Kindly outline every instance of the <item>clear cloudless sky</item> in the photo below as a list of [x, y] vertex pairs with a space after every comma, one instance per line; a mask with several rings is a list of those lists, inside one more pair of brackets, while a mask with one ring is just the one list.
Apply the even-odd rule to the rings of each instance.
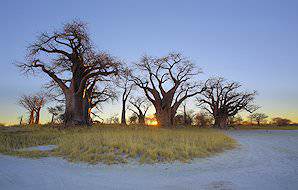
[[[22, 76], [12, 62], [17, 61], [23, 61], [28, 44], [34, 41], [40, 32], [51, 31], [60, 27], [63, 23], [76, 19], [87, 22], [92, 39], [97, 48], [108, 52], [128, 62], [136, 61], [144, 54], [160, 56], [172, 51], [178, 51], [189, 57], [203, 69], [202, 79], [212, 76], [222, 76], [232, 80], [242, 82], [247, 89], [256, 89], [259, 93], [255, 102], [263, 107], [258, 111], [267, 113], [271, 117], [279, 116], [289, 118], [298, 123], [298, 1], [284, 0], [191, 0], [176, 1], [172, 0], [152, 0], [148, 1], [134, 0], [79, 1], [75, 0], [70, 1], [56, 0], [47, 1], [31, 0], [22, 1], [10, 0], [2, 0], [0, 4], [0, 118], [1, 123], [14, 123], [25, 111], [17, 105], [17, 98], [22, 94], [37, 92], [44, 82], [46, 76], [28, 77]], [[120, 112], [120, 106], [115, 102], [114, 105], [103, 106], [103, 115]], [[49, 121], [49, 116], [44, 109], [42, 117], [44, 122]]]

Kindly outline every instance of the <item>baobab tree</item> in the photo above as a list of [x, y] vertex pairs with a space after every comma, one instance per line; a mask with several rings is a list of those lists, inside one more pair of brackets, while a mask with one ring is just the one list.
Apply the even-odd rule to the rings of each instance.
[[144, 97], [138, 96], [140, 97], [131, 97], [129, 100], [130, 106], [127, 108], [131, 111], [136, 115], [138, 119], [138, 123], [142, 125], [145, 125], [145, 120], [146, 114], [151, 105], [151, 104], [146, 97]]
[[184, 57], [179, 53], [171, 53], [163, 57], [156, 58], [145, 56], [136, 65], [139, 72], [138, 76], [135, 74], [133, 78], [136, 85], [142, 89], [148, 99], [153, 105], [155, 107], [157, 119], [159, 125], [165, 127], [172, 127], [174, 123], [174, 117], [176, 113], [178, 108], [184, 100], [200, 93], [204, 90], [199, 82], [195, 80], [198, 75], [201, 71], [188, 59]]
[[29, 95], [24, 95], [19, 99], [18, 104], [24, 108], [29, 112], [28, 124], [30, 125], [34, 124], [34, 116], [36, 105], [35, 98], [33, 96]]
[[222, 129], [227, 127], [228, 122], [228, 118], [236, 115], [240, 110], [245, 110], [251, 113], [259, 107], [252, 105], [256, 95], [256, 91], [248, 92], [239, 91], [241, 86], [238, 82], [228, 82], [222, 78], [211, 78], [205, 83], [205, 87], [206, 87], [205, 91], [201, 93], [200, 97], [197, 97], [198, 106], [209, 112], [214, 118], [214, 126]]
[[78, 21], [74, 21], [65, 25], [61, 30], [50, 33], [45, 33], [41, 34], [37, 41], [30, 45], [28, 49], [27, 62], [23, 64], [19, 64], [19, 66], [25, 73], [33, 73], [36, 71], [41, 71], [44, 73], [59, 86], [65, 98], [65, 122], [67, 126], [74, 125], [87, 124], [88, 122], [84, 116], [84, 93], [86, 89], [88, 81], [94, 77], [100, 76], [105, 77], [117, 74], [120, 62], [106, 53], [100, 52], [101, 53], [96, 52], [87, 33], [86, 24]]
[[265, 114], [263, 113], [254, 113], [252, 114], [248, 117], [257, 122], [257, 125], [259, 125], [267, 118], [269, 117]]
[[46, 94], [44, 93], [40, 93], [36, 94], [28, 95], [24, 95], [20, 98], [19, 102], [19, 106], [20, 105], [26, 109], [30, 114], [28, 123], [29, 125], [34, 124], [39, 124], [40, 116], [40, 112], [43, 106], [45, 105], [46, 101]]

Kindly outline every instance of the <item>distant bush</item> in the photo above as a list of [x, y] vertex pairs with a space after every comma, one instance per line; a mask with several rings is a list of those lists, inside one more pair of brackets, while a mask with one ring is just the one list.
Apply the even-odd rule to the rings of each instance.
[[200, 112], [196, 114], [194, 118], [195, 124], [197, 126], [201, 128], [211, 127], [213, 123], [213, 120], [212, 116], [209, 116], [211, 115], [203, 112]]
[[290, 124], [291, 122], [291, 120], [284, 118], [277, 117], [272, 119], [272, 124], [279, 126], [285, 126]]

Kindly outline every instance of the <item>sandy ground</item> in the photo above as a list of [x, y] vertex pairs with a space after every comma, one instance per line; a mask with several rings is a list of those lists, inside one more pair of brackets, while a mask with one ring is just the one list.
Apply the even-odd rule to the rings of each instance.
[[78, 190], [97, 190], [101, 189], [108, 190], [112, 189], [139, 190], [154, 189], [177, 190], [199, 189], [220, 190], [239, 189], [264, 190], [287, 189], [298, 190], [298, 131], [233, 131], [227, 133], [239, 141], [240, 147], [234, 150], [229, 151], [207, 159], [199, 159], [189, 164], [184, 164], [180, 163], [170, 164], [140, 165], [116, 165], [112, 166], [100, 165], [74, 164], [58, 158], [45, 158], [36, 160], [12, 157], [0, 155], [0, 189], [7, 190], [19, 190], [17, 189], [30, 190], [34, 189], [53, 190], [67, 189]]

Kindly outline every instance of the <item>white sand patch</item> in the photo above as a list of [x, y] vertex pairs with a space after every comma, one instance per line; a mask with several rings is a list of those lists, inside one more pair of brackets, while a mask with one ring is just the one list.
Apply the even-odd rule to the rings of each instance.
[[35, 146], [21, 149], [18, 151], [37, 151], [35, 150], [40, 151], [49, 151], [54, 149], [58, 147], [55, 145], [44, 145], [42, 146]]
[[298, 131], [233, 131], [227, 133], [238, 140], [241, 145], [239, 148], [205, 159], [198, 159], [190, 164], [177, 163], [171, 164], [137, 165], [139, 164], [117, 165], [102, 165], [74, 164], [59, 158], [44, 158], [36, 160], [0, 155], [0, 189], [11, 190], [32, 190], [37, 189], [50, 190], [54, 189], [59, 190], [65, 189], [80, 190], [116, 190], [120, 189], [129, 190], [149, 190], [153, 189], [176, 190], [226, 190], [230, 189], [253, 190], [298, 190]]

